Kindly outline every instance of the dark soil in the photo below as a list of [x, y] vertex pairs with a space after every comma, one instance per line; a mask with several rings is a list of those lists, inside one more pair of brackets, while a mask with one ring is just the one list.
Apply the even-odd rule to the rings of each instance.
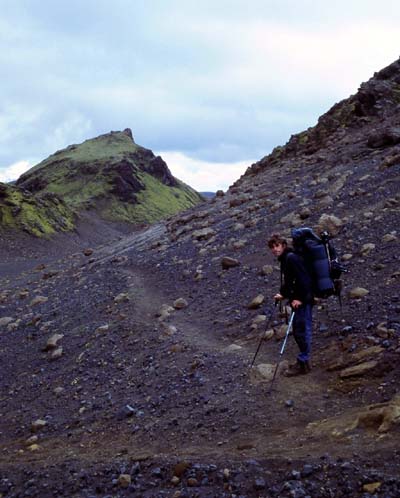
[[[397, 390], [398, 370], [389, 370], [345, 383], [339, 381], [337, 372], [327, 372], [325, 366], [333, 360], [331, 342], [343, 350], [361, 347], [360, 332], [353, 318], [365, 315], [365, 304], [345, 302], [343, 315], [334, 300], [316, 313], [313, 370], [309, 375], [292, 379], [278, 375], [273, 393], [268, 393], [269, 383], [256, 380], [249, 367], [258, 343], [259, 333], [249, 333], [249, 322], [256, 312], [246, 309], [250, 299], [263, 285], [258, 274], [261, 260], [269, 261], [269, 254], [259, 254], [247, 258], [247, 271], [236, 267], [221, 275], [209, 273], [194, 286], [192, 280], [156, 250], [136, 251], [136, 239], [144, 244], [141, 232], [110, 246], [103, 246], [87, 257], [81, 251], [40, 267], [33, 260], [31, 269], [3, 282], [2, 316], [21, 318], [23, 326], [12, 332], [2, 332], [1, 444], [1, 491], [4, 496], [168, 496], [362, 496], [364, 484], [380, 481], [380, 493], [395, 497], [399, 490], [397, 432], [384, 435], [359, 429], [338, 437], [306, 429], [309, 423], [346, 414], [365, 405], [389, 400]], [[264, 342], [255, 364], [277, 362], [280, 341]], [[156, 316], [163, 303], [171, 304], [178, 297], [186, 297], [189, 307], [174, 312], [162, 323]], [[45, 342], [54, 333], [62, 333], [63, 356], [50, 361]], [[39, 450], [30, 452], [25, 441], [32, 435], [31, 424], [39, 418], [48, 423], [38, 434]], [[119, 474], [131, 474], [131, 485], [125, 489], [118, 484]], [[35, 307], [28, 304], [37, 293], [50, 299]], [[291, 339], [285, 358], [294, 359], [297, 350]], [[243, 346], [237, 353], [224, 350], [235, 340]], [[114, 298], [123, 291], [130, 299], [116, 304]], [[169, 336], [165, 324], [175, 325], [177, 331]], [[29, 291], [29, 298], [18, 299], [20, 290]], [[175, 474], [180, 475], [177, 485], [170, 481]], [[101, 332], [96, 329], [108, 323], [108, 330]], [[353, 327], [350, 333], [341, 331], [347, 326]], [[284, 323], [277, 315], [275, 323]]]
[[[42, 243], [14, 233], [3, 238], [0, 247], [0, 320], [9, 317], [0, 328], [1, 367], [0, 420], [0, 496], [9, 497], [246, 497], [400, 497], [398, 380], [400, 371], [399, 173], [400, 153], [395, 142], [372, 142], [370, 137], [399, 124], [398, 110], [387, 92], [399, 69], [380, 74], [356, 97], [333, 108], [307, 136], [291, 138], [287, 147], [254, 165], [225, 195], [157, 225], [127, 233], [91, 220], [78, 233]], [[292, 225], [320, 226], [322, 214], [338, 218], [334, 243], [351, 271], [344, 276], [343, 310], [334, 297], [315, 305], [312, 370], [308, 375], [288, 379], [281, 368], [270, 393], [270, 381], [257, 372], [260, 364], [277, 365], [282, 340], [275, 337], [285, 317], [277, 312], [272, 319], [275, 338], [263, 342], [253, 368], [249, 368], [266, 325], [251, 328], [255, 317], [272, 313], [272, 297], [279, 288], [279, 269], [264, 245], [272, 230], [287, 233]], [[297, 349], [291, 336], [281, 364], [295, 360]], [[179, 297], [188, 304], [161, 315], [162, 304], [172, 306]], [[237, 260], [238, 265], [224, 271], [220, 262], [225, 255]], [[265, 295], [265, 302], [254, 310], [247, 305], [259, 294]], [[352, 299], [349, 292], [359, 286], [369, 293]], [[347, 367], [367, 367], [353, 375], [346, 375]], [[47, 342], [55, 333], [60, 335], [52, 346]]]

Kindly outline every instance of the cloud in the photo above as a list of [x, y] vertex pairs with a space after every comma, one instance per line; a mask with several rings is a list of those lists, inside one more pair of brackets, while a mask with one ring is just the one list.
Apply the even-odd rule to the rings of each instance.
[[7, 183], [15, 180], [19, 178], [19, 176], [32, 167], [32, 165], [27, 161], [19, 161], [1, 170], [0, 171], [0, 182]]
[[[2, 101], [0, 109], [0, 168], [24, 160], [39, 162], [56, 150], [112, 130], [132, 129], [136, 141], [145, 147], [171, 154], [182, 153], [182, 173], [191, 161], [199, 161], [196, 177], [188, 170], [194, 181], [206, 186], [205, 178], [212, 171], [229, 175], [220, 184], [230, 184], [232, 168], [219, 166], [252, 162], [250, 158], [260, 159], [278, 145], [284, 144], [291, 135], [315, 124], [318, 118], [336, 102], [356, 92], [358, 85], [398, 57], [399, 33], [396, 21], [400, 10], [398, 2], [381, 0], [377, 10], [375, 0], [326, 2], [279, 0], [225, 0], [196, 2], [192, 0], [114, 1], [112, 6], [105, 0], [57, 2], [49, 0], [4, 0], [0, 29], [0, 62], [2, 69]], [[206, 169], [201, 180], [201, 166]]]
[[210, 162], [194, 159], [180, 152], [169, 152], [160, 152], [159, 154], [167, 163], [173, 175], [200, 192], [210, 191], [214, 192], [220, 189], [225, 190], [239, 178], [253, 162], [243, 161], [230, 163], [218, 162]]
[[74, 143], [74, 138], [79, 137], [84, 137], [78, 142], [80, 142], [86, 138], [93, 138], [89, 136], [93, 129], [91, 120], [76, 112], [72, 112], [66, 114], [54, 128], [46, 138], [46, 149], [51, 151], [49, 155], [59, 149], [65, 148], [65, 144], [71, 145], [70, 144]]

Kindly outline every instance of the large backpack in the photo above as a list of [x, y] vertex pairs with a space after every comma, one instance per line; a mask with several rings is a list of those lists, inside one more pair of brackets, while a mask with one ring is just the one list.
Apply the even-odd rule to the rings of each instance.
[[348, 271], [339, 263], [336, 251], [330, 242], [331, 238], [327, 232], [323, 232], [319, 238], [312, 229], [307, 227], [297, 228], [292, 229], [291, 234], [293, 241], [293, 247], [295, 252], [303, 257], [307, 269], [312, 279], [314, 296], [320, 298], [326, 298], [332, 295], [337, 295], [340, 301], [341, 282], [340, 277], [342, 272]]

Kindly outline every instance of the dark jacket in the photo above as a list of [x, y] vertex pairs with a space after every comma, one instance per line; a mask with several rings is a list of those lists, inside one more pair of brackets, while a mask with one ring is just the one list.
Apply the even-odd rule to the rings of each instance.
[[286, 248], [278, 260], [281, 266], [281, 283], [280, 294], [290, 301], [295, 299], [300, 301], [304, 304], [313, 304], [314, 297], [312, 287], [312, 280], [305, 266], [303, 258], [299, 255], [295, 253], [290, 248]]

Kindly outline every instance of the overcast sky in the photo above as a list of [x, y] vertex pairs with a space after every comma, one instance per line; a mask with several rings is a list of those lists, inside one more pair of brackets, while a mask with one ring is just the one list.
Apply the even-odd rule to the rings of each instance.
[[173, 174], [200, 191], [225, 189], [237, 179], [251, 163], [262, 158], [276, 146], [286, 143], [291, 135], [316, 124], [317, 118], [335, 103], [355, 93], [361, 83], [400, 56], [400, 2], [385, 0], [319, 0], [103, 0], [0, 0], [0, 50], [1, 72], [0, 129], [0, 182], [14, 179], [25, 170], [59, 149], [109, 131], [131, 128], [136, 142], [163, 156]]

